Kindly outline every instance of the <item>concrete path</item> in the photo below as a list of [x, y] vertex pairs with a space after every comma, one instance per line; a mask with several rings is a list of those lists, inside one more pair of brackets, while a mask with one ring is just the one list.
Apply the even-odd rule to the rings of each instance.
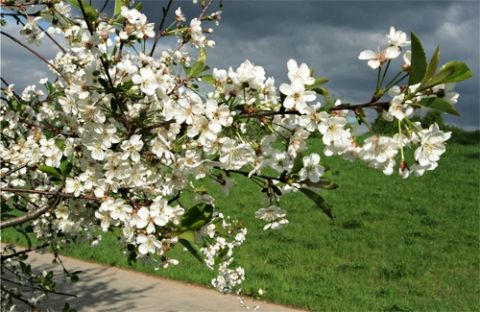
[[[62, 257], [65, 267], [70, 271], [81, 270], [80, 281], [73, 284], [69, 283], [65, 284], [59, 279], [57, 290], [77, 294], [77, 298], [52, 295], [50, 299], [50, 307], [54, 307], [55, 311], [61, 311], [65, 300], [78, 311], [193, 311], [197, 312], [208, 311], [246, 311], [240, 304], [236, 296], [222, 295], [213, 290], [180, 282], [165, 279], [131, 271], [85, 262], [70, 258]], [[51, 264], [53, 258], [52, 254], [44, 254], [32, 253], [29, 258], [33, 268], [44, 270], [55, 270], [55, 275], [62, 276], [61, 266]], [[260, 306], [259, 311], [301, 311], [260, 301], [245, 300], [247, 304], [252, 307], [256, 305]]]

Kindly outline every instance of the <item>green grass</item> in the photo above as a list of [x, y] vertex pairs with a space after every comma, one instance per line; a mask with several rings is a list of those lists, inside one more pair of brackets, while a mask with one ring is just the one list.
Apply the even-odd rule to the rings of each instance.
[[[279, 231], [263, 231], [261, 221], [254, 219], [254, 211], [267, 204], [257, 186], [240, 177], [236, 178], [237, 184], [228, 198], [218, 192], [217, 207], [227, 214], [244, 220], [248, 230], [247, 240], [236, 256], [237, 263], [241, 264], [247, 272], [244, 288], [247, 292], [255, 292], [259, 287], [267, 291], [264, 299], [316, 311], [323, 310], [362, 311], [371, 310], [394, 311], [433, 311], [480, 311], [479, 214], [480, 149], [478, 144], [471, 145], [449, 144], [438, 169], [420, 178], [412, 177], [405, 181], [396, 176], [389, 177], [358, 162], [353, 163], [333, 158], [323, 158], [332, 169], [332, 179], [341, 186], [333, 191], [324, 191], [324, 196], [333, 207], [337, 218], [333, 223], [308, 199], [300, 194], [285, 195], [280, 205], [287, 210], [290, 224]], [[166, 270], [155, 271], [150, 263], [135, 263], [132, 269], [201, 284], [209, 285], [213, 273], [201, 265], [190, 255], [179, 249], [172, 252], [181, 262], [180, 266]], [[63, 254], [80, 258], [128, 268], [127, 259], [117, 247], [114, 236], [106, 236], [98, 247], [92, 248], [87, 245], [77, 245], [65, 250]], [[309, 143], [313, 146], [318, 142], [314, 140]]]

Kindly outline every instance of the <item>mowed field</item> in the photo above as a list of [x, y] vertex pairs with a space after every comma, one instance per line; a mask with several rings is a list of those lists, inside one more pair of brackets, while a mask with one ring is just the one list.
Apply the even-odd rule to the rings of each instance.
[[[329, 176], [341, 187], [332, 191], [324, 191], [323, 195], [332, 206], [337, 217], [335, 221], [330, 220], [307, 198], [300, 194], [289, 194], [283, 197], [280, 205], [287, 210], [290, 224], [278, 231], [262, 231], [263, 223], [253, 217], [258, 208], [266, 206], [266, 200], [261, 194], [258, 187], [241, 176], [235, 176], [236, 184], [227, 198], [217, 189], [217, 207], [226, 214], [240, 218], [248, 229], [247, 242], [237, 251], [236, 262], [246, 269], [245, 293], [255, 293], [259, 287], [264, 290], [266, 300], [316, 311], [331, 310], [354, 311], [480, 311], [480, 197], [480, 145], [449, 144], [437, 170], [427, 173], [421, 178], [412, 177], [403, 181], [396, 175], [389, 177], [359, 162], [352, 163], [341, 159], [322, 157], [322, 161], [330, 166]], [[209, 286], [214, 273], [204, 267], [192, 256], [178, 247], [171, 255], [182, 261], [178, 267], [156, 271], [151, 263], [137, 262], [132, 265], [132, 269]], [[65, 255], [122, 267], [129, 267], [127, 258], [117, 246], [115, 237], [107, 235], [96, 248], [80, 244], [64, 250]], [[318, 139], [309, 142], [311, 151], [318, 150]], [[9, 233], [4, 233], [4, 239], [13, 239]], [[214, 185], [206, 183], [207, 188], [215, 189]]]

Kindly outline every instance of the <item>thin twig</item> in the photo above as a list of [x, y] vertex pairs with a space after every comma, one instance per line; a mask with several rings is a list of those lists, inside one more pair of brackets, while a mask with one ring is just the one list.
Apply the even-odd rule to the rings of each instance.
[[354, 104], [346, 103], [330, 108], [330, 111], [344, 110], [355, 110], [359, 108], [366, 108], [370, 107], [375, 108], [380, 108], [387, 109], [390, 104], [389, 102], [369, 102], [365, 103], [359, 104]]
[[215, 0], [210, 0], [203, 8], [203, 9], [200, 14], [198, 18], [199, 20], [202, 19], [202, 16], [203, 18], [206, 12], [210, 6], [214, 1]]
[[259, 112], [249, 113], [244, 113], [239, 115], [240, 118], [259, 118], [277, 115], [301, 115], [300, 112], [296, 111], [257, 111]]
[[[367, 108], [369, 107], [373, 108], [377, 108], [388, 109], [390, 102], [366, 102], [368, 103], [354, 104], [346, 103], [336, 106], [330, 108], [329, 111], [331, 112], [341, 110], [356, 110], [362, 108]], [[301, 113], [297, 111], [293, 110], [294, 111], [261, 111], [250, 113], [243, 113], [238, 116], [241, 118], [261, 118], [270, 116], [281, 115], [301, 115]]]
[[[100, 56], [100, 60], [104, 69], [110, 86], [112, 90], [111, 90], [115, 99], [118, 103], [119, 101], [115, 87], [112, 79], [110, 75], [108, 66], [106, 62], [102, 56]], [[77, 0], [88, 29], [91, 36], [93, 37], [94, 35], [94, 30], [92, 25], [86, 13], [85, 9], [81, 0]]]
[[39, 311], [37, 310], [36, 310], [36, 306], [31, 303], [27, 300], [25, 299], [20, 295], [18, 295], [14, 292], [10, 290], [2, 284], [1, 287], [2, 291], [4, 291], [8, 293], [11, 296], [18, 300], [19, 300], [29, 306], [32, 310], [33, 311]]
[[69, 83], [69, 81], [60, 71], [57, 67], [52, 64], [45, 58], [35, 51], [14, 37], [9, 34], [4, 32], [5, 31], [0, 31], [1, 34], [4, 35], [10, 39], [26, 49], [48, 65], [52, 68], [68, 83]]
[[[36, 26], [42, 31], [64, 54], [66, 52], [64, 48], [48, 33], [45, 29], [40, 26], [42, 25], [37, 24]], [[24, 27], [26, 24], [19, 18], [22, 17], [28, 19], [29, 15], [26, 13], [24, 13], [24, 16], [23, 16], [19, 14], [18, 16], [14, 16], [15, 20], [19, 23], [21, 23]]]
[[[25, 285], [15, 281], [9, 279], [2, 276], [1, 279], [6, 282], [9, 283], [19, 286], [23, 287], [27, 287], [31, 289], [43, 291], [45, 291], [46, 290], [42, 288], [37, 286], [34, 286], [32, 282], [31, 283], [30, 281], [31, 285]], [[77, 298], [77, 295], [61, 292], [52, 290], [48, 290], [48, 293], [50, 293], [58, 295], [73, 297]]]
[[166, 20], [168, 13], [169, 10], [173, 2], [173, 0], [169, 0], [169, 1], [166, 8], [164, 7], [162, 7], [163, 16], [159, 25], [158, 31], [155, 37], [155, 39], [151, 50], [149, 54], [149, 56], [152, 56], [155, 50], [157, 44], [160, 38], [163, 34], [162, 29]]
[[22, 169], [28, 166], [28, 164], [24, 164], [15, 168], [11, 169], [5, 173], [0, 176], [0, 179], [2, 179], [17, 171]]
[[22, 224], [35, 219], [39, 217], [50, 210], [54, 209], [60, 202], [61, 201], [61, 197], [56, 197], [52, 199], [46, 205], [37, 209], [30, 211], [24, 215], [0, 222], [0, 229], [6, 228]]
[[45, 243], [45, 244], [38, 246], [37, 247], [32, 249], [32, 248], [27, 249], [16, 252], [15, 253], [3, 256], [2, 254], [0, 257], [0, 262], [2, 262], [10, 258], [16, 257], [30, 252], [39, 250], [49, 246], [50, 245], [49, 243]]
[[109, 0], [105, 0], [105, 1], [102, 7], [99, 11], [99, 13], [102, 13], [105, 9], [106, 8], [108, 3], [109, 3]]
[[46, 31], [39, 25], [37, 25], [38, 28], [42, 30], [45, 34], [65, 55], [66, 51], [62, 46], [61, 46], [57, 40], [56, 40]]
[[[0, 77], [1, 81], [7, 86], [7, 88], [11, 85], [2, 77]], [[21, 97], [14, 91], [12, 90], [13, 91], [13, 95], [20, 101], [22, 101]]]
[[95, 196], [87, 195], [76, 196], [73, 194], [66, 193], [54, 191], [46, 191], [31, 189], [11, 188], [5, 187], [0, 189], [1, 192], [22, 193], [27, 193], [38, 194], [48, 196], [57, 196], [67, 198], [81, 199], [86, 200], [99, 201], [100, 199]]

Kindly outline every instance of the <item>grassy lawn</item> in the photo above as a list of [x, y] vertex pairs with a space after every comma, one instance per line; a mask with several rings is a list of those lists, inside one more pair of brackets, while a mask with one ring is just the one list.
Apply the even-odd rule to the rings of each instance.
[[[244, 220], [248, 230], [247, 241], [237, 254], [236, 261], [246, 269], [247, 278], [243, 289], [254, 293], [259, 287], [267, 291], [264, 299], [316, 311], [323, 310], [362, 311], [371, 310], [394, 311], [428, 310], [457, 311], [480, 311], [479, 213], [480, 150], [478, 143], [471, 145], [449, 144], [437, 170], [426, 173], [425, 177], [402, 180], [397, 176], [389, 177], [360, 163], [351, 163], [339, 159], [322, 157], [332, 169], [331, 176], [340, 186], [337, 190], [324, 192], [324, 196], [332, 206], [337, 217], [335, 222], [330, 221], [309, 199], [299, 194], [291, 194], [284, 197], [280, 205], [288, 211], [289, 225], [279, 231], [263, 231], [261, 221], [254, 219], [254, 211], [266, 203], [257, 186], [241, 177], [236, 177], [237, 186], [233, 188], [230, 197], [218, 195], [217, 206], [227, 214]], [[167, 270], [154, 271], [151, 264], [138, 262], [133, 265], [133, 269], [209, 286], [213, 273], [179, 248], [173, 251], [182, 264]], [[76, 245], [63, 251], [67, 255], [128, 268], [127, 259], [116, 246], [116, 237], [106, 236], [96, 249], [86, 245]], [[311, 140], [312, 150], [319, 141]]]

